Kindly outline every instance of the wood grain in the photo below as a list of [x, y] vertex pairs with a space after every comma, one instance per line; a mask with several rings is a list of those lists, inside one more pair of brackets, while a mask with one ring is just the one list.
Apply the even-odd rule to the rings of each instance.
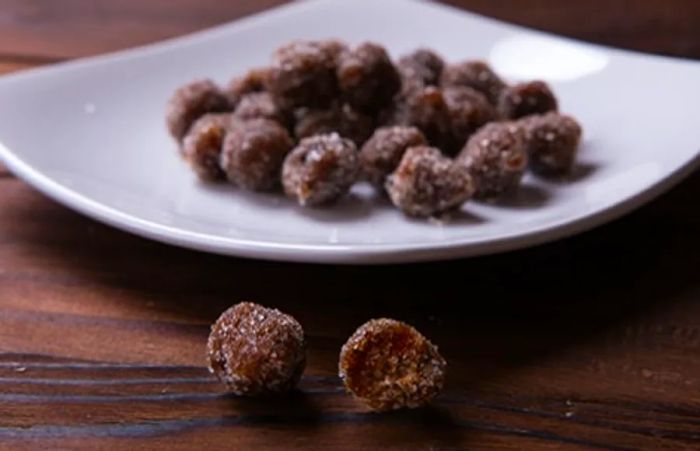
[[0, 54], [40, 57], [69, 58], [91, 55], [147, 43], [194, 31], [244, 16], [285, 2], [281, 0], [237, 0], [233, 2], [224, 2], [217, 0], [126, 0], [115, 2], [104, 0], [0, 0], [0, 10], [2, 14], [2, 35], [5, 39], [0, 40]]
[[[443, 263], [377, 267], [333, 267], [253, 261], [200, 254], [147, 241], [98, 224], [48, 200], [0, 168], [0, 449], [248, 449], [252, 448], [411, 449], [691, 449], [700, 447], [700, 285], [697, 278], [700, 221], [695, 202], [700, 192], [700, 176], [695, 175], [663, 197], [623, 219], [571, 239], [509, 254]], [[5, 72], [160, 39], [228, 20], [280, 2], [156, 1], [0, 0], [0, 70]], [[410, 321], [437, 343], [449, 362], [448, 386], [432, 408], [382, 415], [369, 413], [344, 392], [335, 374], [340, 344], [360, 323], [382, 315]], [[248, 298], [292, 313], [305, 327], [309, 342], [309, 365], [299, 391], [278, 399], [238, 399], [227, 395], [203, 367], [203, 349], [210, 323], [230, 304]], [[601, 1], [575, 3], [538, 0], [493, 2], [464, 0], [457, 3], [483, 12], [575, 36], [663, 53], [700, 57], [699, 44], [686, 27], [699, 12], [696, 2], [640, 2], [609, 5], [607, 14]], [[605, 20], [581, 20], [597, 13]]]

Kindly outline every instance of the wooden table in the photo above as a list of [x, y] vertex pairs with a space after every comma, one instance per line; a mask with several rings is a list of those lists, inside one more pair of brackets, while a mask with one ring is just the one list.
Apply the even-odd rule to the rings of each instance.
[[[537, 448], [680, 449], [700, 446], [700, 285], [698, 277], [700, 175], [695, 175], [663, 197], [623, 219], [566, 241], [503, 255], [445, 263], [379, 267], [331, 267], [251, 261], [195, 253], [140, 239], [91, 221], [51, 201], [0, 168], [0, 449], [243, 449], [257, 447], [375, 449], [379, 447], [533, 449]], [[0, 0], [0, 71], [7, 72], [149, 42], [227, 21], [282, 2], [278, 1], [160, 0]], [[363, 321], [383, 314], [412, 322], [439, 344], [450, 364], [448, 388], [431, 409], [391, 414], [370, 414], [344, 393], [336, 376], [337, 354], [345, 338]], [[296, 316], [305, 325], [310, 344], [308, 369], [299, 393], [279, 399], [237, 399], [225, 395], [203, 366], [203, 349], [210, 323], [229, 305], [245, 298], [276, 306]], [[552, 0], [452, 0], [456, 4], [499, 17], [590, 40], [661, 53], [700, 58], [700, 5], [693, 0], [617, 2], [598, 0], [575, 3]]]

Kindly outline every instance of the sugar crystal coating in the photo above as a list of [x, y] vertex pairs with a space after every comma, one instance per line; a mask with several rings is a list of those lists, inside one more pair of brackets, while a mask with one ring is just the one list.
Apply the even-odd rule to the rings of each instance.
[[433, 85], [438, 85], [443, 70], [445, 66], [443, 58], [434, 52], [428, 49], [420, 48], [400, 58], [397, 64], [399, 71], [404, 79], [416, 82], [424, 86]]
[[443, 87], [454, 86], [465, 86], [477, 90], [486, 96], [492, 104], [496, 104], [503, 90], [506, 86], [499, 76], [494, 72], [488, 64], [483, 61], [474, 60], [448, 65], [444, 70], [441, 77], [441, 83]]
[[315, 135], [337, 132], [340, 136], [352, 140], [357, 146], [361, 146], [368, 138], [372, 133], [374, 129], [374, 119], [370, 116], [356, 111], [347, 104], [339, 105], [336, 104], [331, 107], [326, 109], [310, 109], [306, 108], [297, 110], [296, 115], [295, 135], [298, 140]]
[[458, 162], [466, 166], [475, 182], [476, 187], [475, 198], [491, 198], [512, 190], [518, 186], [528, 162], [523, 130], [520, 125], [510, 122], [493, 122], [484, 126], [471, 137], [457, 158]]
[[545, 175], [561, 175], [570, 171], [574, 163], [582, 133], [582, 128], [573, 117], [551, 112], [546, 114], [530, 116], [522, 120], [529, 159], [529, 166], [534, 172]]
[[339, 362], [339, 374], [347, 390], [374, 410], [385, 411], [403, 408], [415, 408], [427, 404], [441, 391], [444, 384], [446, 362], [439, 353], [437, 347], [410, 325], [391, 319], [382, 318], [371, 320], [359, 327], [342, 347]]
[[386, 180], [386, 190], [393, 204], [409, 216], [422, 217], [429, 217], [438, 215], [457, 208], [470, 198], [474, 192], [474, 186], [468, 170], [464, 165], [458, 164], [442, 154], [439, 149], [426, 146], [410, 147], [404, 154], [396, 170]]
[[225, 92], [229, 100], [232, 107], [236, 107], [242, 96], [252, 93], [262, 92], [266, 90], [265, 86], [271, 70], [267, 67], [250, 69], [245, 75], [233, 78], [226, 87]]
[[220, 157], [224, 138], [231, 120], [231, 115], [227, 113], [209, 113], [198, 119], [192, 126], [183, 141], [182, 152], [184, 157], [198, 176], [204, 180], [215, 181], [225, 179], [225, 174], [219, 164]]
[[284, 162], [282, 176], [283, 187], [287, 195], [296, 199], [301, 206], [311, 206], [329, 203], [336, 200], [347, 192], [358, 177], [359, 167], [359, 161], [355, 145], [350, 140], [343, 138], [338, 133], [331, 133], [302, 139], [298, 145], [287, 157]]
[[235, 118], [243, 120], [262, 118], [276, 121], [282, 125], [287, 126], [290, 122], [290, 115], [274, 103], [271, 95], [267, 92], [251, 92], [241, 96], [233, 114]]
[[173, 94], [166, 107], [166, 122], [170, 133], [176, 140], [181, 141], [187, 133], [194, 122], [206, 113], [213, 113], [231, 111], [229, 101], [219, 87], [210, 80], [196, 80], [177, 89]]
[[297, 107], [325, 107], [329, 105], [337, 98], [339, 89], [336, 73], [337, 63], [339, 56], [343, 51], [343, 45], [335, 41], [294, 41], [279, 48], [273, 55], [273, 60], [267, 80], [267, 88], [273, 97], [277, 105], [286, 110], [290, 110]]
[[387, 176], [396, 169], [403, 155], [408, 148], [416, 146], [427, 145], [427, 141], [419, 129], [411, 126], [390, 126], [378, 128], [361, 149], [359, 156], [363, 174], [375, 186], [383, 188]]
[[431, 144], [439, 148], [450, 147], [452, 142], [452, 136], [450, 124], [450, 112], [443, 91], [439, 88], [431, 86], [417, 88], [404, 93], [397, 99], [393, 109], [387, 112], [386, 116], [382, 121], [387, 125], [393, 125], [414, 126], [420, 129]]
[[276, 122], [265, 119], [254, 119], [246, 121], [234, 121], [229, 132], [224, 141], [221, 157], [221, 166], [229, 180], [234, 184], [244, 189], [260, 191], [272, 189], [279, 185], [279, 180], [282, 164], [286, 156], [292, 147], [293, 143], [287, 131]]
[[367, 42], [360, 45], [351, 51], [345, 52], [340, 56], [337, 71], [337, 75], [342, 95], [346, 102], [358, 111], [370, 113], [378, 111], [385, 107], [399, 90], [401, 86], [401, 80], [395, 67], [384, 48], [376, 44]]
[[252, 302], [242, 302], [226, 310], [212, 326], [207, 345], [208, 367], [227, 388], [231, 392], [238, 395], [254, 395], [285, 392], [295, 387], [300, 379], [306, 363], [304, 334], [301, 326], [294, 318], [275, 309], [266, 308]]
[[452, 138], [451, 146], [442, 150], [453, 155], [463, 147], [469, 137], [483, 125], [495, 119], [496, 115], [494, 108], [483, 94], [471, 88], [463, 86], [446, 87], [443, 91], [449, 112], [450, 123]]
[[[329, 204], [350, 190], [355, 179], [368, 180], [407, 215], [431, 217], [457, 207], [469, 197], [491, 198], [518, 187], [526, 166], [539, 175], [553, 176], [566, 174], [573, 167], [581, 137], [581, 126], [571, 117], [557, 114], [558, 102], [548, 84], [539, 80], [507, 86], [485, 61], [473, 60], [448, 65], [438, 53], [421, 47], [393, 62], [383, 46], [369, 42], [350, 47], [338, 40], [295, 40], [276, 49], [269, 66], [254, 68], [231, 80], [223, 90], [210, 80], [197, 80], [176, 90], [168, 104], [166, 121], [170, 133], [178, 141], [180, 153], [202, 180], [227, 179], [244, 189], [269, 190], [282, 186], [286, 194], [305, 206]], [[438, 149], [447, 158], [459, 154], [454, 162], [435, 153]], [[408, 148], [423, 147], [406, 158]]]
[[507, 119], [516, 119], [535, 114], [543, 114], [552, 111], [557, 111], [558, 105], [557, 101], [553, 93], [547, 84], [541, 81], [533, 81], [522, 83], [506, 88], [502, 92], [498, 102], [498, 111], [502, 118]]

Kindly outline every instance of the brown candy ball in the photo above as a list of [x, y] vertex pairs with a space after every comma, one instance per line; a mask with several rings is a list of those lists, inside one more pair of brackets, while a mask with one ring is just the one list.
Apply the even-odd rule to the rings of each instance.
[[399, 165], [386, 181], [386, 190], [393, 204], [409, 216], [422, 217], [429, 217], [438, 215], [457, 208], [470, 198], [474, 192], [474, 186], [469, 172], [465, 166], [455, 163], [449, 158], [444, 156], [438, 149], [425, 146], [409, 148], [404, 154]]
[[183, 141], [182, 154], [186, 160], [201, 179], [211, 181], [225, 180], [225, 174], [219, 164], [223, 141], [231, 121], [231, 115], [227, 113], [209, 113], [198, 119], [192, 126]]
[[303, 138], [296, 148], [289, 154], [284, 162], [282, 176], [283, 187], [287, 195], [296, 199], [301, 206], [311, 206], [329, 203], [336, 200], [348, 191], [357, 178], [359, 170], [359, 162], [355, 145], [350, 140], [343, 138], [336, 133]]
[[270, 73], [270, 69], [266, 67], [250, 69], [246, 74], [240, 77], [236, 77], [231, 80], [225, 90], [226, 95], [229, 99], [231, 105], [235, 108], [238, 104], [242, 96], [252, 93], [256, 93], [265, 91], [265, 87]]
[[562, 175], [570, 171], [574, 164], [583, 129], [576, 120], [569, 116], [552, 112], [542, 115], [536, 115], [525, 118], [522, 122], [524, 129], [529, 158], [529, 167], [536, 173], [544, 175]]
[[552, 111], [557, 111], [558, 107], [557, 101], [553, 93], [547, 84], [541, 81], [531, 81], [533, 82], [522, 83], [506, 88], [501, 94], [498, 104], [498, 111], [501, 117], [505, 119], [516, 119], [535, 114], [543, 114]]
[[434, 85], [438, 85], [443, 70], [445, 66], [443, 58], [431, 50], [421, 48], [401, 57], [398, 62], [397, 66], [400, 73], [404, 79], [415, 81], [424, 86]]
[[406, 150], [411, 147], [427, 145], [427, 141], [419, 129], [409, 126], [391, 126], [378, 128], [362, 148], [359, 156], [363, 174], [374, 185], [383, 189], [386, 178], [399, 164]]
[[376, 112], [385, 107], [399, 90], [401, 86], [401, 81], [397, 71], [384, 48], [374, 43], [363, 43], [353, 50], [342, 54], [339, 60], [337, 71], [337, 75], [342, 95], [346, 102], [356, 110], [368, 113]]
[[291, 110], [298, 107], [328, 107], [338, 96], [338, 81], [336, 75], [337, 61], [343, 46], [335, 41], [295, 41], [278, 48], [273, 57], [273, 61], [267, 80], [267, 88], [273, 97], [276, 104], [285, 110]]
[[176, 140], [181, 141], [187, 133], [194, 122], [206, 113], [213, 113], [231, 111], [229, 101], [219, 87], [210, 80], [197, 80], [177, 89], [168, 102], [166, 110], [166, 122], [170, 133]]
[[285, 126], [290, 123], [290, 115], [278, 107], [274, 102], [271, 95], [267, 92], [253, 92], [241, 96], [233, 114], [236, 119], [243, 120], [262, 118], [276, 121]]
[[441, 89], [432, 86], [428, 86], [411, 91], [398, 98], [394, 107], [382, 121], [387, 125], [393, 125], [414, 126], [420, 129], [431, 144], [442, 149], [452, 147], [452, 136], [450, 124], [450, 111], [443, 93]]
[[294, 131], [295, 135], [298, 140], [315, 135], [322, 134], [327, 134], [336, 132], [343, 137], [352, 140], [357, 146], [361, 146], [368, 138], [372, 133], [374, 129], [374, 119], [370, 116], [356, 111], [346, 103], [345, 105], [334, 105], [330, 108], [321, 110], [315, 109], [302, 109], [297, 111], [297, 119]]
[[449, 112], [452, 137], [452, 148], [443, 149], [447, 153], [453, 155], [459, 151], [465, 144], [468, 138], [483, 125], [495, 119], [496, 115], [494, 108], [483, 94], [471, 88], [461, 86], [447, 87], [443, 91]]
[[374, 410], [385, 411], [403, 408], [415, 408], [429, 403], [442, 389], [444, 383], [446, 363], [434, 345], [414, 328], [402, 322], [390, 319], [374, 319], [359, 327], [342, 347], [339, 364], [339, 374], [347, 390]]
[[212, 326], [207, 345], [208, 361], [209, 368], [227, 387], [230, 392], [239, 395], [255, 395], [285, 392], [295, 387], [300, 379], [305, 366], [305, 341], [302, 327], [294, 318], [275, 309], [271, 309], [249, 302], [244, 302], [235, 305], [224, 312]]
[[441, 77], [441, 84], [443, 87], [454, 86], [464, 86], [469, 87], [478, 91], [485, 95], [494, 106], [497, 103], [501, 93], [506, 86], [497, 74], [493, 71], [489, 65], [482, 61], [468, 61], [447, 66], [444, 70]]
[[234, 121], [229, 132], [224, 141], [220, 164], [230, 182], [244, 189], [260, 191], [272, 189], [279, 185], [280, 172], [284, 159], [294, 144], [286, 130], [276, 122], [265, 119], [254, 119], [246, 121]]
[[476, 187], [475, 198], [489, 198], [494, 197], [517, 188], [521, 180], [528, 161], [523, 131], [519, 125], [511, 122], [494, 122], [486, 125], [471, 137], [458, 157], [458, 162], [466, 166], [475, 182]]

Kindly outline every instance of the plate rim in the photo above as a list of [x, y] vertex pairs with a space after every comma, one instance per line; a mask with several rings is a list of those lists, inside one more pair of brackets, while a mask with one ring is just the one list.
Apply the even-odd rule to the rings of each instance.
[[401, 244], [384, 243], [343, 245], [339, 244], [313, 244], [275, 243], [245, 239], [217, 237], [201, 233], [188, 231], [151, 222], [123, 212], [93, 200], [60, 184], [24, 162], [0, 142], [0, 157], [12, 172], [48, 197], [99, 222], [103, 222], [120, 230], [157, 241], [190, 249], [224, 255], [270, 260], [315, 263], [360, 264], [408, 263], [452, 259], [504, 252], [554, 241], [588, 230], [618, 218], [641, 206], [670, 189], [696, 170], [700, 163], [700, 152], [686, 164], [681, 165], [654, 184], [632, 194], [622, 201], [601, 209], [591, 214], [582, 214], [558, 221], [553, 225], [536, 228], [528, 232], [495, 237], [477, 242], [450, 241]]

